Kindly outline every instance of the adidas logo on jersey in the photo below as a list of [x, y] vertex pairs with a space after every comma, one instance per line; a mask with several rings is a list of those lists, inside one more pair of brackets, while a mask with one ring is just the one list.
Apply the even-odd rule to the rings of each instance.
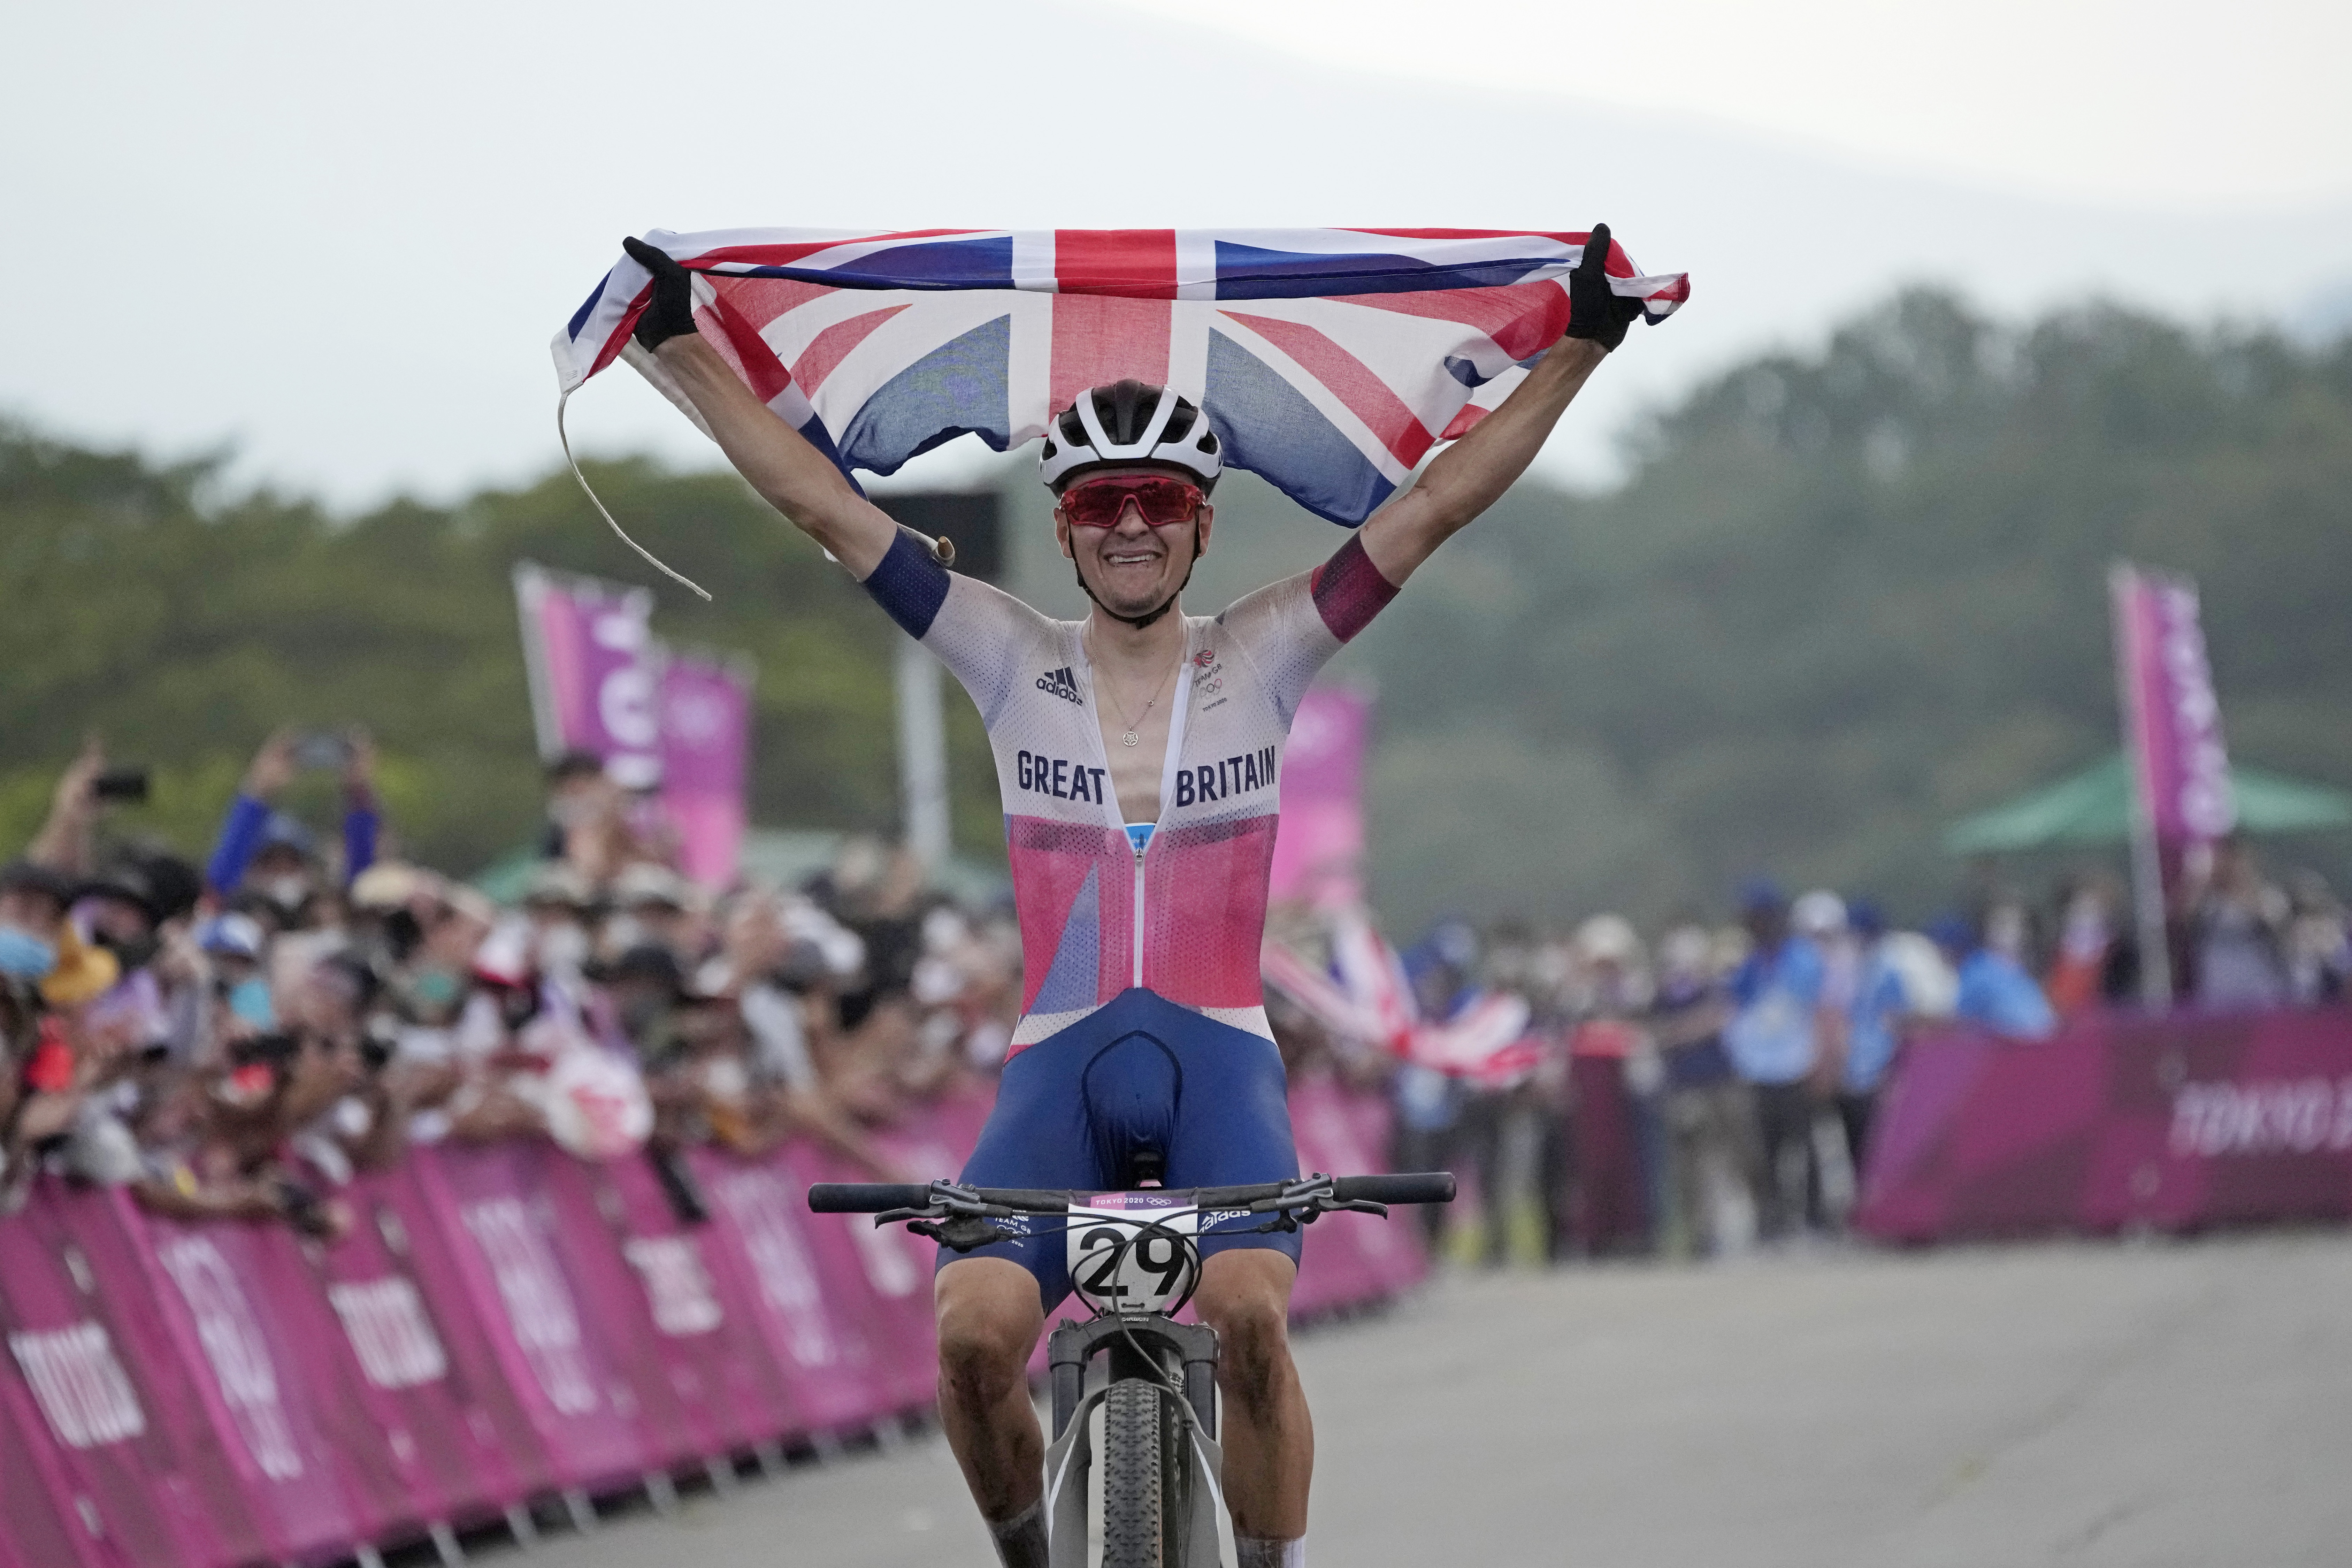
[[1070, 667], [1062, 667], [1041, 675], [1034, 683], [1038, 689], [1074, 703], [1083, 705], [1084, 699], [1080, 693]]

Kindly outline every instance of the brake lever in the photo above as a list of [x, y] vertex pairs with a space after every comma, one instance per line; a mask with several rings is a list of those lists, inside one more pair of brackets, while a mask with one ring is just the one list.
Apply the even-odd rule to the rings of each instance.
[[960, 1214], [940, 1221], [917, 1219], [908, 1224], [909, 1232], [927, 1237], [961, 1255], [995, 1242], [1019, 1239], [1013, 1233], [978, 1215]]
[[982, 1220], [1014, 1217], [1015, 1209], [984, 1202], [971, 1190], [945, 1181], [934, 1181], [929, 1187], [930, 1203], [920, 1207], [903, 1207], [886, 1211], [876, 1216], [876, 1228], [900, 1222], [908, 1222], [910, 1230], [928, 1236], [933, 1233], [922, 1227], [925, 1221]]
[[1327, 1205], [1336, 1202], [1332, 1197], [1335, 1177], [1318, 1173], [1312, 1176], [1291, 1183], [1275, 1195], [1253, 1201], [1248, 1211], [1258, 1213], [1291, 1210], [1318, 1203]]

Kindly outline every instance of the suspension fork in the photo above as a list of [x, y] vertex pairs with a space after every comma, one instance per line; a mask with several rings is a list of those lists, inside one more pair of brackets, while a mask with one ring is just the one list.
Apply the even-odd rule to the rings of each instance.
[[[1204, 1434], [1213, 1440], [1217, 1435], [1215, 1385], [1218, 1354], [1217, 1333], [1206, 1325], [1182, 1323], [1154, 1314], [1125, 1319], [1107, 1315], [1083, 1322], [1065, 1319], [1050, 1337], [1048, 1346], [1049, 1375], [1053, 1399], [1053, 1435], [1060, 1437], [1083, 1401], [1086, 1366], [1097, 1354], [1108, 1350], [1109, 1377], [1137, 1376], [1156, 1384], [1174, 1376]], [[1139, 1348], [1158, 1364], [1150, 1368], [1139, 1363]]]

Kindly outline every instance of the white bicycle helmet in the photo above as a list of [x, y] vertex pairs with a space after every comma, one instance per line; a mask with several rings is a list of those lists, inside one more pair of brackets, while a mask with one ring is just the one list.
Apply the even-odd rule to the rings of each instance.
[[1129, 379], [1088, 389], [1050, 423], [1041, 454], [1041, 478], [1056, 496], [1082, 471], [1103, 466], [1142, 463], [1167, 464], [1192, 474], [1204, 494], [1212, 490], [1223, 467], [1218, 438], [1199, 407], [1171, 388]]

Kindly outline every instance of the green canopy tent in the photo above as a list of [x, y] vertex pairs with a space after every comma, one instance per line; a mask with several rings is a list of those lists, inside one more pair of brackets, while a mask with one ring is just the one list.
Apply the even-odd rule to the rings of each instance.
[[[1954, 855], [1983, 855], [2124, 842], [2132, 832], [2132, 783], [2128, 759], [2120, 752], [2066, 779], [2038, 789], [1949, 826], [1942, 836], [1944, 848]], [[2352, 792], [2232, 765], [2231, 775], [2240, 830], [2251, 834], [2272, 834], [2352, 827]]]

